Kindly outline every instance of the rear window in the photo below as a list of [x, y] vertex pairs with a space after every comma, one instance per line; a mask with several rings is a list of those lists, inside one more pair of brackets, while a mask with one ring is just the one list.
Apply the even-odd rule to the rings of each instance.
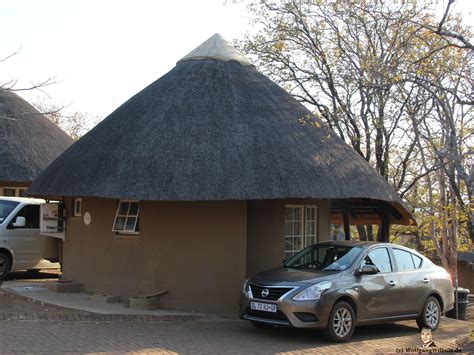
[[398, 271], [414, 270], [415, 268], [412, 257], [412, 254], [406, 251], [398, 249], [393, 249], [394, 254], [396, 262], [398, 266]]
[[14, 209], [18, 206], [19, 202], [12, 201], [6, 200], [0, 200], [0, 224], [3, 223], [3, 222]]
[[411, 254], [411, 255], [413, 259], [414, 265], [416, 269], [420, 268], [420, 267], [422, 263], [422, 258], [419, 257], [413, 254]]

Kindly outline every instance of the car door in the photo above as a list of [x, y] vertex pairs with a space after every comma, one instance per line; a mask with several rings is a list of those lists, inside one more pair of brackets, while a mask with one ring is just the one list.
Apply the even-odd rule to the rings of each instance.
[[389, 251], [387, 247], [377, 247], [368, 251], [362, 260], [359, 268], [365, 265], [375, 265], [378, 270], [378, 274], [368, 275], [365, 274], [355, 277], [359, 284], [359, 319], [363, 320], [387, 318], [397, 316], [401, 314], [400, 299], [401, 295], [398, 276], [393, 265]]
[[407, 315], [414, 315], [420, 312], [426, 299], [430, 292], [430, 281], [428, 273], [419, 268], [421, 265], [421, 259], [408, 251], [393, 247], [392, 250], [395, 262], [397, 266], [402, 296], [401, 301], [401, 306], [402, 314]]
[[[14, 269], [18, 270], [34, 268], [39, 264], [42, 258], [42, 249], [41, 236], [39, 232], [39, 205], [28, 204], [22, 207], [13, 218], [7, 227], [7, 233], [9, 237], [9, 247], [13, 251], [15, 259], [14, 264]], [[26, 223], [24, 227], [15, 227], [14, 224], [19, 216], [26, 218]]]

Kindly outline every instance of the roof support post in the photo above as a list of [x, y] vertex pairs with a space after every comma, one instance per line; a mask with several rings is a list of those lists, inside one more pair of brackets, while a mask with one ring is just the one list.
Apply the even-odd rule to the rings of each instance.
[[384, 208], [380, 210], [379, 214], [381, 221], [380, 225], [379, 226], [378, 238], [377, 239], [381, 242], [389, 242], [390, 228], [390, 220], [388, 210]]
[[343, 220], [344, 226], [345, 240], [349, 240], [351, 239], [350, 230], [349, 217], [349, 213], [348, 208], [343, 208]]

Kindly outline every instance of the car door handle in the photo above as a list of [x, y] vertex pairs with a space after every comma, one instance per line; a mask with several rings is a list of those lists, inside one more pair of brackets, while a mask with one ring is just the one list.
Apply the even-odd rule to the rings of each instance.
[[389, 284], [391, 286], [395, 286], [398, 284], [396, 282], [392, 281], [390, 281]]
[[425, 278], [421, 281], [424, 283], [429, 283], [430, 280], [427, 278]]

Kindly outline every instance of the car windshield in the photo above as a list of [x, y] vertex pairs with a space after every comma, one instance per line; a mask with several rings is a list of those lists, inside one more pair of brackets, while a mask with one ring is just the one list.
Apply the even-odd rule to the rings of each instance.
[[345, 246], [323, 245], [315, 245], [304, 249], [300, 252], [289, 259], [284, 265], [285, 267], [297, 269], [317, 270], [328, 271], [343, 271], [350, 267], [350, 266], [361, 252], [363, 248]]
[[3, 222], [7, 217], [15, 208], [19, 203], [19, 202], [12, 201], [6, 200], [0, 200], [0, 224], [3, 223]]

